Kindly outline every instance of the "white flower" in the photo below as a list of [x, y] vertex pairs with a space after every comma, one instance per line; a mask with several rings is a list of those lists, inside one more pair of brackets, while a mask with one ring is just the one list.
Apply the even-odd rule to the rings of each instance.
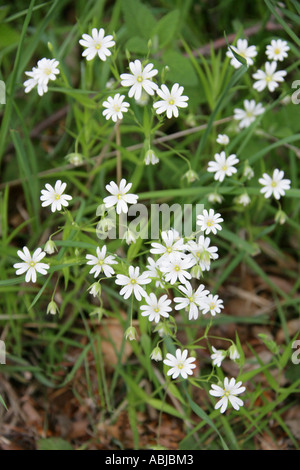
[[96, 252], [97, 256], [86, 254], [87, 264], [93, 266], [89, 273], [94, 275], [95, 279], [102, 271], [106, 277], [111, 277], [114, 273], [114, 269], [110, 266], [117, 263], [114, 256], [110, 255], [106, 256], [107, 247], [103, 246], [101, 250], [100, 247], [97, 247]]
[[120, 75], [121, 81], [121, 85], [126, 87], [130, 87], [128, 94], [130, 98], [134, 96], [135, 100], [139, 100], [141, 97], [143, 88], [149, 95], [154, 95], [155, 90], [158, 88], [157, 84], [152, 81], [152, 79], [158, 72], [158, 70], [152, 68], [154, 64], [150, 63], [143, 67], [139, 59], [129, 63], [129, 67], [132, 73], [130, 74], [126, 73]]
[[248, 99], [244, 100], [244, 109], [242, 109], [238, 108], [234, 109], [234, 119], [240, 121], [239, 126], [240, 129], [244, 128], [249, 127], [251, 123], [255, 120], [257, 116], [263, 113], [264, 113], [265, 109], [262, 105], [261, 103], [256, 104], [255, 100], [246, 100]]
[[175, 297], [174, 302], [178, 304], [175, 307], [176, 310], [180, 310], [184, 309], [189, 311], [189, 320], [197, 319], [199, 314], [199, 307], [203, 306], [204, 300], [209, 293], [209, 291], [205, 290], [205, 286], [201, 283], [196, 290], [193, 290], [192, 285], [187, 281], [184, 286], [182, 285], [178, 286], [179, 290], [186, 296], [184, 297]]
[[251, 200], [248, 194], [246, 192], [235, 198], [236, 203], [244, 206], [245, 207], [250, 204]]
[[215, 192], [214, 193], [210, 193], [208, 196], [208, 201], [213, 204], [217, 203], [221, 204], [223, 200], [223, 197], [219, 194]]
[[223, 304], [223, 300], [218, 297], [220, 296], [211, 294], [207, 296], [207, 297], [204, 301], [205, 305], [203, 305], [202, 312], [204, 315], [209, 312], [213, 316], [214, 316], [219, 313], [221, 313], [221, 309], [225, 308], [224, 307]]
[[224, 146], [228, 145], [230, 141], [229, 137], [225, 134], [218, 134], [218, 136], [216, 140], [216, 142], [220, 144], [220, 145], [224, 145]]
[[137, 332], [135, 327], [131, 326], [127, 328], [124, 335], [126, 339], [127, 340], [131, 341], [136, 340], [136, 338]]
[[156, 110], [156, 113], [159, 114], [166, 112], [167, 116], [169, 119], [173, 116], [177, 118], [179, 114], [178, 108], [184, 108], [188, 106], [187, 102], [189, 98], [186, 95], [182, 96], [183, 91], [184, 87], [178, 85], [180, 84], [176, 83], [172, 86], [171, 92], [165, 84], [161, 85], [161, 89], [157, 89], [157, 93], [161, 99], [153, 104], [153, 106]]
[[50, 80], [54, 81], [59, 73], [59, 69], [57, 68], [60, 62], [55, 59], [51, 59], [43, 58], [37, 62], [37, 77], [39, 82], [42, 82], [47, 84], [49, 80]]
[[84, 156], [81, 154], [74, 152], [72, 152], [65, 157], [69, 163], [70, 163], [76, 167], [76, 166], [80, 166], [83, 162], [84, 160]]
[[57, 252], [57, 248], [54, 242], [50, 239], [46, 242], [46, 243], [44, 247], [44, 251], [48, 254], [50, 255], [54, 253], [56, 250]]
[[171, 375], [173, 379], [176, 379], [180, 374], [182, 378], [186, 379], [188, 376], [193, 374], [192, 368], [193, 369], [197, 366], [193, 363], [196, 359], [192, 357], [188, 358], [188, 351], [186, 348], [182, 353], [180, 349], [177, 349], [175, 355], [175, 356], [167, 352], [166, 359], [162, 362], [168, 366], [172, 368], [168, 370], [167, 375], [169, 376]]
[[[256, 46], [248, 46], [248, 41], [245, 39], [238, 39], [237, 41], [237, 45], [235, 46], [230, 46], [234, 51], [237, 54], [241, 56], [246, 60], [247, 64], [247, 66], [253, 65], [254, 62], [253, 59], [257, 54]], [[234, 56], [231, 50], [229, 49], [226, 54], [227, 56], [231, 58], [230, 62], [233, 67], [237, 69], [241, 67], [242, 63], [237, 60]]]
[[160, 347], [158, 347], [158, 346], [154, 348], [150, 355], [150, 357], [151, 359], [156, 361], [157, 362], [162, 360], [162, 353]]
[[125, 240], [127, 245], [129, 245], [133, 243], [136, 243], [138, 237], [137, 233], [133, 231], [128, 228], [125, 232], [124, 237], [123, 235], [123, 240]]
[[208, 163], [208, 167], [207, 171], [215, 173], [214, 178], [216, 180], [222, 182], [226, 176], [232, 176], [232, 174], [236, 173], [237, 169], [234, 167], [239, 161], [235, 154], [233, 154], [227, 157], [224, 151], [221, 151], [221, 153], [214, 156], [215, 160]]
[[274, 218], [275, 222], [280, 224], [281, 225], [285, 224], [287, 220], [287, 215], [284, 211], [280, 210], [278, 210]]
[[106, 187], [107, 191], [112, 195], [107, 197], [103, 199], [106, 209], [116, 205], [116, 211], [119, 215], [121, 212], [126, 213], [128, 212], [128, 208], [127, 204], [136, 204], [137, 202], [138, 196], [133, 194], [127, 194], [131, 187], [133, 183], [127, 183], [125, 179], [121, 179], [119, 187], [115, 182], [111, 181]]
[[148, 93], [146, 93], [143, 89], [141, 95], [141, 97], [140, 98], [135, 100], [138, 105], [142, 107], [146, 106], [147, 105], [149, 101], [149, 97]]
[[181, 237], [177, 238], [175, 231], [171, 230], [166, 231], [162, 231], [161, 236], [163, 244], [158, 243], [156, 242], [152, 242], [151, 245], [150, 253], [155, 254], [160, 254], [159, 263], [169, 259], [171, 255], [181, 253], [185, 248], [184, 241]]
[[159, 162], [159, 158], [157, 157], [152, 149], [149, 149], [146, 153], [144, 160], [145, 165], [150, 165], [150, 164], [154, 165], [158, 163]]
[[186, 244], [187, 249], [195, 259], [197, 263], [200, 267], [201, 271], [209, 271], [210, 269], [211, 260], [216, 260], [219, 256], [217, 253], [218, 249], [216, 246], [209, 246], [211, 241], [209, 237], [205, 237], [201, 234], [196, 242], [191, 240]]
[[125, 95], [120, 95], [118, 92], [114, 97], [110, 96], [106, 99], [108, 100], [103, 102], [103, 107], [107, 108], [102, 112], [103, 116], [105, 116], [107, 120], [112, 119], [112, 121], [117, 122], [117, 120], [119, 120], [123, 119], [123, 113], [127, 112], [128, 111], [129, 103], [123, 101], [125, 97]]
[[291, 180], [287, 179], [284, 179], [284, 171], [280, 171], [279, 169], [275, 169], [272, 176], [270, 176], [266, 173], [263, 174], [263, 177], [258, 180], [261, 185], [263, 185], [263, 189], [262, 187], [260, 191], [263, 195], [264, 193], [265, 198], [269, 198], [273, 195], [275, 199], [279, 200], [281, 196], [285, 196], [285, 191], [290, 189]]
[[271, 44], [266, 46], [266, 54], [269, 60], [273, 61], [273, 60], [278, 61], [282, 61], [285, 59], [284, 58], [288, 57], [287, 51], [291, 50], [290, 49], [286, 41], [279, 39], [277, 40], [273, 39], [272, 41], [271, 39]]
[[110, 90], [114, 89], [116, 82], [116, 80], [115, 79], [111, 77], [106, 83], [105, 87], [109, 90]]
[[181, 177], [181, 179], [186, 178], [189, 184], [199, 179], [198, 175], [194, 170], [190, 169]]
[[280, 71], [276, 71], [277, 65], [276, 60], [271, 62], [265, 62], [265, 71], [260, 69], [252, 75], [255, 80], [258, 80], [253, 84], [253, 88], [259, 91], [259, 92], [263, 91], [267, 87], [271, 93], [279, 86], [279, 82], [283, 82], [285, 77], [287, 73], [285, 70]]
[[197, 223], [200, 227], [201, 231], [204, 231], [207, 235], [211, 232], [214, 234], [216, 234], [218, 230], [222, 230], [220, 223], [224, 221], [224, 219], [220, 217], [220, 213], [215, 213], [213, 209], [210, 209], [209, 212], [205, 209], [204, 209], [202, 214], [198, 215], [197, 218]]
[[218, 350], [212, 346], [213, 354], [211, 355], [212, 363], [212, 364], [218, 366], [216, 367], [220, 367], [223, 360], [225, 359], [226, 355], [226, 351], [222, 350]]
[[[30, 78], [26, 80], [23, 84], [25, 88], [24, 93], [29, 93], [34, 87], [38, 85], [38, 79], [37, 70], [34, 66], [32, 70], [33, 71], [25, 71], [25, 74]], [[46, 92], [48, 91], [48, 87], [40, 86], [38, 88], [38, 94], [41, 96]]]
[[55, 314], [59, 312], [58, 306], [57, 306], [56, 302], [52, 300], [48, 305], [47, 310], [47, 314], [55, 315]]
[[145, 271], [151, 279], [156, 279], [155, 286], [158, 287], [163, 287], [163, 283], [161, 281], [162, 274], [159, 268], [159, 263], [152, 258], [150, 257], [148, 257], [148, 263], [150, 263], [146, 266], [147, 270]]
[[185, 284], [187, 279], [191, 279], [191, 274], [187, 270], [191, 268], [195, 264], [195, 260], [190, 256], [186, 256], [182, 257], [182, 254], [173, 254], [169, 259], [165, 259], [160, 265], [160, 269], [164, 275], [165, 282], [170, 282], [170, 284], [174, 284], [178, 279], [181, 284]]
[[163, 295], [158, 299], [154, 293], [150, 293], [145, 299], [147, 305], [143, 305], [139, 308], [142, 310], [141, 316], [148, 316], [149, 322], [154, 321], [157, 323], [160, 321], [161, 317], [169, 318], [169, 312], [173, 309], [170, 307], [171, 301], [167, 296], [168, 295]]
[[252, 168], [247, 164], [246, 164], [243, 171], [243, 175], [245, 178], [249, 180], [253, 178], [254, 176], [254, 172]]
[[101, 287], [99, 282], [94, 282], [88, 289], [89, 293], [95, 297], [99, 296], [101, 293]]
[[85, 34], [82, 35], [82, 39], [79, 40], [79, 42], [82, 46], [86, 48], [81, 55], [89, 61], [93, 59], [97, 54], [102, 61], [106, 61], [106, 58], [111, 55], [111, 51], [108, 49], [116, 45], [112, 35], [105, 36], [105, 32], [103, 28], [99, 28], [99, 32], [96, 28], [92, 28], [92, 36]]
[[24, 82], [25, 89], [25, 93], [30, 92], [36, 85], [39, 96], [41, 96], [48, 91], [48, 84], [49, 80], [55, 80], [58, 73], [59, 75], [59, 69], [57, 68], [60, 62], [55, 59], [50, 59], [42, 58], [37, 63], [37, 67], [33, 67], [32, 71], [24, 73], [30, 78]]
[[240, 358], [240, 355], [237, 348], [235, 344], [233, 344], [229, 347], [228, 352], [229, 350], [229, 355], [230, 359], [234, 361]]
[[223, 387], [213, 384], [211, 386], [211, 390], [209, 391], [210, 395], [215, 397], [222, 398], [215, 404], [215, 409], [221, 408], [219, 412], [223, 413], [226, 411], [229, 401], [236, 411], [243, 405], [243, 401], [235, 395], [243, 393], [246, 389], [242, 384], [242, 382], [240, 381], [236, 383], [235, 379], [233, 378], [229, 381], [227, 377], [225, 377]]
[[145, 289], [141, 285], [147, 284], [151, 282], [151, 280], [146, 273], [139, 274], [139, 270], [140, 271], [139, 267], [129, 266], [128, 277], [119, 273], [116, 277], [116, 284], [123, 286], [120, 291], [120, 295], [124, 297], [124, 300], [128, 298], [133, 294], [136, 298], [139, 301], [147, 295]]
[[32, 256], [30, 252], [26, 246], [24, 246], [23, 251], [19, 250], [17, 252], [18, 256], [20, 257], [23, 262], [19, 263], [16, 263], [12, 266], [17, 270], [15, 275], [23, 275], [26, 271], [25, 282], [31, 282], [35, 283], [37, 278], [37, 273], [44, 275], [46, 275], [49, 268], [49, 265], [45, 263], [41, 263], [41, 260], [47, 255], [41, 248], [37, 248], [34, 252]]
[[42, 207], [45, 207], [51, 205], [51, 211], [54, 212], [57, 210], [60, 211], [62, 207], [66, 207], [70, 204], [67, 202], [73, 198], [69, 195], [63, 194], [66, 188], [66, 183], [62, 183], [61, 180], [57, 180], [55, 184], [54, 188], [48, 183], [45, 185], [46, 189], [41, 191], [40, 201], [44, 201], [42, 203]]

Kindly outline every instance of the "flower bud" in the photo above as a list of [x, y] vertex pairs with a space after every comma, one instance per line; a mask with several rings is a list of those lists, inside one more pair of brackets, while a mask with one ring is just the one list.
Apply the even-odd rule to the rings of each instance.
[[286, 220], [287, 220], [287, 216], [285, 212], [281, 210], [278, 210], [275, 216], [275, 222], [280, 224], [281, 225], [285, 224]]
[[137, 333], [135, 327], [131, 326], [130, 327], [129, 326], [125, 332], [125, 336], [126, 340], [127, 340], [131, 341], [136, 340], [136, 335]]
[[154, 165], [158, 163], [159, 161], [159, 160], [156, 156], [153, 150], [151, 149], [149, 149], [146, 153], [144, 160], [145, 165], [150, 165], [150, 164]]
[[216, 203], [217, 203], [221, 204], [223, 200], [223, 197], [219, 194], [215, 192], [216, 193], [210, 193], [208, 196], [208, 201], [213, 204]]
[[150, 355], [150, 357], [151, 359], [156, 361], [157, 362], [162, 360], [162, 352], [160, 348], [160, 346], [159, 348], [158, 346], [154, 348]]
[[189, 184], [190, 183], [191, 183], [197, 180], [198, 178], [199, 180], [197, 173], [193, 170], [191, 169], [187, 171], [182, 177], [182, 178], [186, 178]]
[[144, 90], [143, 89], [140, 97], [140, 98], [135, 100], [138, 105], [143, 107], [147, 105], [149, 101], [149, 97], [148, 93], [144, 92]]
[[127, 229], [124, 235], [123, 239], [126, 241], [127, 245], [129, 245], [133, 243], [136, 243], [137, 238], [136, 237], [134, 232], [129, 229]]
[[66, 156], [67, 161], [76, 167], [77, 166], [81, 165], [83, 163], [84, 159], [83, 155], [75, 152], [71, 153]]
[[94, 282], [88, 289], [89, 293], [95, 297], [101, 295], [101, 287], [99, 283], [100, 282]]
[[57, 252], [57, 248], [54, 242], [50, 239], [46, 242], [44, 249], [45, 252], [50, 255], [54, 253], [56, 250]]
[[55, 314], [59, 312], [59, 310], [57, 304], [52, 300], [48, 305], [47, 310], [47, 314], [55, 315]]
[[254, 172], [252, 168], [247, 164], [246, 164], [244, 168], [243, 175], [245, 178], [249, 180], [254, 177]]
[[245, 207], [250, 204], [251, 200], [248, 194], [246, 192], [235, 198], [235, 202], [240, 205], [243, 205]]
[[235, 361], [236, 360], [240, 358], [240, 355], [237, 348], [235, 344], [233, 344], [229, 347], [228, 352], [229, 350], [229, 355], [230, 359]]

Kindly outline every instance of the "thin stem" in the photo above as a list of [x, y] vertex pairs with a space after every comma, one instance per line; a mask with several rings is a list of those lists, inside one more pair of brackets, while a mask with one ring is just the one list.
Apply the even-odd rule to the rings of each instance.
[[122, 178], [122, 164], [120, 146], [121, 148], [121, 141], [120, 126], [120, 122], [119, 120], [116, 124], [115, 128], [116, 130], [116, 147], [117, 145], [116, 156], [117, 160], [116, 171], [117, 184], [119, 185]]

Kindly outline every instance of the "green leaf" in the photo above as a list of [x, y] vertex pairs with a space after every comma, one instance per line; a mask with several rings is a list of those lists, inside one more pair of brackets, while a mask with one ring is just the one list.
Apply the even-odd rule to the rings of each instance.
[[184, 56], [176, 51], [171, 50], [167, 51], [163, 55], [163, 61], [169, 68], [168, 74], [167, 76], [170, 81], [176, 82], [183, 86], [197, 86], [198, 82], [198, 79], [193, 67], [189, 59]]
[[148, 41], [144, 38], [142, 38], [138, 36], [134, 36], [129, 39], [126, 44], [125, 47], [129, 52], [139, 54], [147, 54], [148, 50]]
[[154, 36], [157, 35], [159, 40], [159, 47], [164, 47], [171, 42], [174, 37], [175, 33], [180, 33], [180, 30], [178, 29], [180, 20], [180, 11], [176, 9], [170, 12], [160, 19], [155, 28], [153, 34]]
[[268, 349], [275, 355], [279, 353], [279, 347], [275, 341], [271, 339], [268, 335], [261, 333], [257, 335], [263, 342]]
[[70, 443], [61, 438], [57, 438], [55, 437], [53, 438], [41, 439], [37, 441], [37, 444], [38, 450], [50, 451], [51, 450], [74, 450]]
[[1, 24], [0, 27], [0, 50], [13, 44], [18, 43], [19, 39], [20, 39], [20, 35], [15, 29], [10, 26], [6, 24]]
[[8, 409], [1, 395], [0, 396], [0, 403], [4, 406], [7, 411]]
[[152, 32], [156, 25], [156, 20], [149, 9], [138, 0], [123, 0], [122, 5], [125, 22], [128, 32], [130, 36], [135, 36], [137, 35], [144, 38], [148, 41], [152, 36]]

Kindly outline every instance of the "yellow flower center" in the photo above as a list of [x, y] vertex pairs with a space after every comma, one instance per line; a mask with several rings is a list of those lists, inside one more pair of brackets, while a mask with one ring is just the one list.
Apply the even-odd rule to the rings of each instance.
[[276, 55], [280, 54], [280, 49], [279, 48], [275, 48], [274, 52]]
[[208, 219], [207, 222], [207, 226], [210, 227], [214, 225], [214, 223], [213, 219]]
[[50, 75], [51, 73], [51, 69], [46, 68], [45, 70], [44, 68], [44, 72], [46, 75]]
[[168, 247], [166, 251], [169, 253], [173, 252], [172, 251], [172, 248], [170, 247]]
[[60, 199], [60, 195], [58, 194], [56, 194], [55, 197], [56, 200], [59, 200]]
[[95, 46], [95, 49], [99, 50], [101, 47], [101, 43], [97, 43]]
[[119, 112], [120, 110], [120, 106], [116, 104], [116, 105], [113, 106], [113, 108], [115, 112]]
[[131, 279], [131, 281], [130, 281], [132, 285], [135, 285], [136, 284], [136, 280], [135, 279]]
[[227, 167], [225, 164], [222, 168], [222, 171], [226, 172], [227, 171]]
[[216, 306], [214, 303], [210, 303], [209, 306], [210, 306], [210, 310], [214, 310]]
[[33, 261], [32, 261], [29, 263], [30, 267], [34, 267], [35, 266], [35, 262]]
[[270, 75], [266, 75], [266, 78], [265, 79], [267, 83], [273, 80], [273, 77]]
[[143, 80], [143, 78], [140, 74], [137, 78], [137, 80], [140, 84]]
[[278, 184], [274, 181], [272, 181], [271, 185], [274, 189], [277, 185]]
[[194, 302], [194, 298], [192, 295], [189, 299], [189, 302], [192, 303]]
[[178, 266], [174, 266], [176, 267], [174, 268], [176, 272], [180, 271], [180, 266], [176, 265]]
[[169, 101], [170, 106], [171, 105], [174, 105], [175, 103], [174, 99], [171, 98]]
[[224, 396], [228, 397], [230, 394], [231, 393], [227, 390], [226, 392], [225, 390]]
[[98, 263], [101, 267], [104, 263], [104, 262], [101, 258], [98, 262]]
[[156, 307], [154, 310], [155, 313], [158, 313], [160, 309], [158, 308], [160, 307]]
[[122, 199], [122, 193], [118, 193], [116, 197], [117, 197], [118, 200]]
[[182, 364], [184, 363], [178, 363], [178, 369], [182, 369], [184, 365]]

